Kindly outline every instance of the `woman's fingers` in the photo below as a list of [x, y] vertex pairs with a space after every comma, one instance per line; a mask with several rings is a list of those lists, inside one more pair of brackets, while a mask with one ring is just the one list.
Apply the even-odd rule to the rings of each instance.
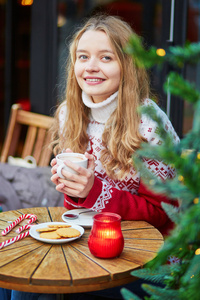
[[65, 179], [60, 178], [55, 175], [57, 177], [53, 177], [53, 178], [57, 183], [56, 189], [67, 194], [68, 196], [84, 198], [88, 195], [94, 183], [94, 172], [91, 170], [86, 170], [85, 168], [85, 175], [80, 175], [72, 174], [63, 170], [63, 175], [67, 178]]
[[66, 181], [67, 183], [66, 179], [64, 182], [64, 179], [62, 183], [61, 180], [58, 176], [59, 175], [55, 174], [51, 177], [51, 181], [57, 186], [55, 187], [58, 192], [64, 193], [68, 195], [69, 196], [73, 196], [74, 192], [72, 193], [68, 193], [68, 188], [66, 186]]
[[[56, 166], [57, 162], [56, 158], [53, 158], [50, 163], [51, 168], [52, 166], [51, 173], [54, 174], [56, 173], [56, 168], [52, 168], [55, 166]], [[67, 149], [63, 151], [66, 153], [70, 153], [73, 151], [69, 148], [68, 147]]]
[[50, 177], [52, 178], [50, 178], [53, 183], [57, 185], [59, 184], [59, 179], [60, 179], [57, 174], [57, 173], [54, 174]]
[[88, 158], [88, 169], [90, 169], [94, 171], [95, 167], [95, 160], [93, 155], [86, 152], [85, 153], [86, 158]]
[[53, 167], [57, 162], [56, 158], [53, 158], [50, 163], [51, 166]]
[[[56, 186], [56, 190], [62, 193], [64, 193], [68, 195], [68, 196], [75, 197], [86, 198], [89, 193], [94, 183], [94, 175], [95, 163], [94, 156], [86, 152], [85, 155], [88, 159], [88, 168], [86, 169], [70, 161], [65, 161], [64, 164], [72, 169], [78, 173], [76, 174], [72, 173], [68, 171], [63, 168], [62, 171], [62, 175], [66, 178], [64, 179], [60, 178], [57, 173], [57, 166], [58, 168], [57, 162], [56, 164], [54, 160], [52, 160], [52, 171], [53, 177], [52, 175], [51, 180]], [[69, 149], [66, 149], [66, 152], [73, 152]]]

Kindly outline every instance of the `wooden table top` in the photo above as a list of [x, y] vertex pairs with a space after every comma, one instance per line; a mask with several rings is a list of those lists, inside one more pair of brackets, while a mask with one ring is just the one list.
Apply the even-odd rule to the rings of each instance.
[[[61, 244], [49, 244], [38, 241], [29, 236], [12, 244], [5, 247], [0, 250], [0, 287], [22, 291], [46, 293], [70, 293], [85, 292], [104, 289], [122, 285], [135, 280], [135, 278], [129, 272], [142, 267], [146, 263], [154, 258], [157, 252], [163, 243], [163, 237], [160, 232], [151, 225], [143, 221], [122, 221], [121, 224], [125, 243], [123, 252], [119, 257], [111, 259], [102, 259], [94, 257], [90, 252], [87, 243], [90, 230], [85, 228], [85, 232], [81, 238], [69, 243]], [[9, 225], [8, 221], [14, 221], [23, 214], [36, 214], [38, 223], [50, 222], [52, 221], [63, 222], [61, 216], [67, 210], [63, 207], [38, 207], [36, 208], [22, 209], [0, 213], [0, 228], [1, 232]], [[24, 220], [5, 236], [0, 235], [0, 243], [17, 235], [15, 230], [28, 222]]]

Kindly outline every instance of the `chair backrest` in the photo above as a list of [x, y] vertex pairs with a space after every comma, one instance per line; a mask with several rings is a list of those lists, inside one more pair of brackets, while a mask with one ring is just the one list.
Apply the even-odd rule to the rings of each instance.
[[50, 140], [50, 135], [48, 131], [53, 121], [53, 117], [51, 117], [31, 112], [22, 110], [20, 104], [14, 104], [11, 108], [10, 118], [6, 135], [5, 140], [3, 144], [2, 151], [0, 159], [1, 162], [7, 162], [8, 156], [16, 156], [16, 152], [19, 147], [19, 143], [21, 143], [21, 133], [24, 126], [28, 129], [24, 129], [25, 140], [22, 144], [20, 157], [23, 158], [30, 155], [34, 157], [36, 161], [38, 166], [48, 166], [51, 158], [52, 152], [48, 147]]

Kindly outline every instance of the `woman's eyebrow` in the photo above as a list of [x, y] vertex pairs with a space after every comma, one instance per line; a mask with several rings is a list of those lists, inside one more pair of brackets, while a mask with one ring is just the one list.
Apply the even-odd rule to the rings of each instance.
[[88, 52], [86, 50], [78, 49], [80, 50], [76, 50], [76, 52]]
[[[103, 53], [107, 52], [108, 53], [114, 54], [115, 53], [111, 50], [105, 49], [99, 50], [100, 54], [102, 52]], [[81, 49], [77, 49], [76, 51], [77, 53], [82, 52], [89, 52], [87, 50]]]

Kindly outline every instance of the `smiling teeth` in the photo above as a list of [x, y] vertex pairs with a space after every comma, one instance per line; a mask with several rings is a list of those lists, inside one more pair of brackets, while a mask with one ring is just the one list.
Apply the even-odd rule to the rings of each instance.
[[101, 79], [91, 79], [87, 78], [86, 81], [95, 82], [104, 81]]

